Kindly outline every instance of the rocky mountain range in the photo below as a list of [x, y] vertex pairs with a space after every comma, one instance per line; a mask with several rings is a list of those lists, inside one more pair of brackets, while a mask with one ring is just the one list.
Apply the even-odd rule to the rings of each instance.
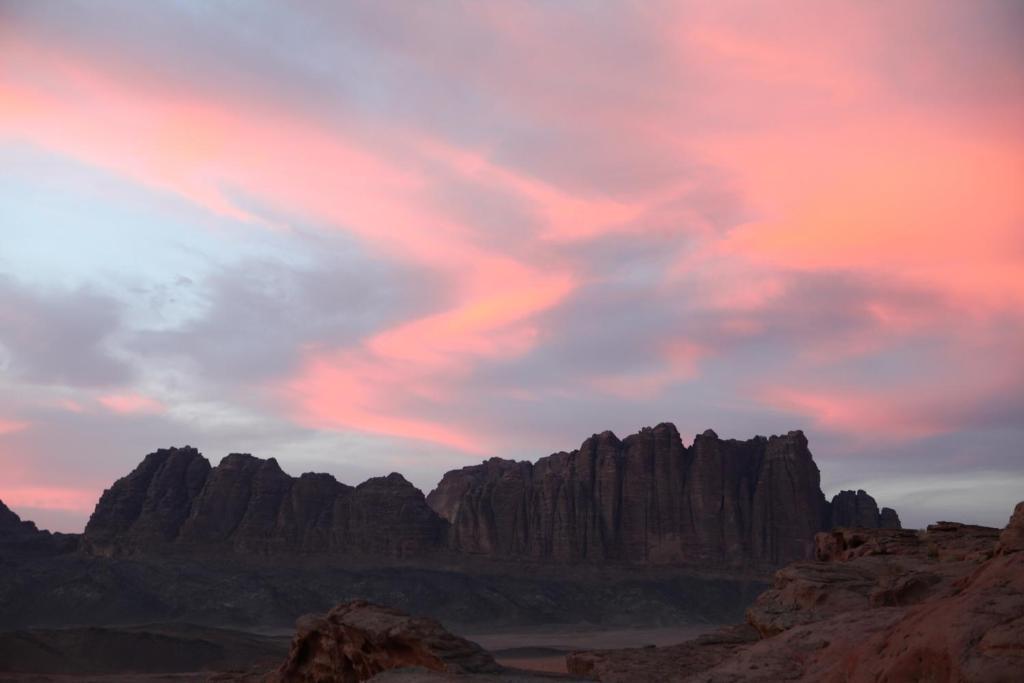
[[104, 492], [83, 534], [82, 547], [89, 554], [109, 556], [174, 549], [184, 552], [223, 551], [243, 554], [328, 553], [397, 558], [420, 556], [441, 546], [445, 531], [445, 523], [426, 505], [423, 494], [398, 474], [373, 478], [353, 488], [339, 482], [329, 475], [310, 473], [294, 478], [283, 472], [275, 459], [261, 459], [245, 454], [230, 454], [215, 468], [195, 448], [164, 448], [148, 455], [137, 468]]
[[743, 441], [721, 439], [709, 429], [686, 447], [674, 425], [665, 422], [621, 440], [609, 431], [589, 437], [576, 451], [555, 453], [534, 463], [495, 458], [445, 474], [437, 488], [426, 496], [398, 474], [374, 478], [352, 488], [325, 474], [306, 473], [296, 478], [284, 473], [275, 460], [231, 453], [214, 468], [194, 447], [162, 449], [148, 455], [137, 468], [104, 492], [82, 536], [81, 548], [90, 555], [115, 556], [171, 552], [207, 552], [249, 555], [328, 554], [336, 557], [421, 558], [436, 556], [559, 563], [773, 567], [811, 555], [814, 534], [840, 524], [870, 528], [899, 527], [898, 515], [863, 492], [844, 491], [828, 502], [821, 491], [819, 473], [802, 432]]

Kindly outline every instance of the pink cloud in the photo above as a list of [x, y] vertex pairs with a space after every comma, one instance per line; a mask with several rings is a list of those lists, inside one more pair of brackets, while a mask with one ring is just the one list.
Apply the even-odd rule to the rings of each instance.
[[0, 435], [10, 434], [26, 430], [31, 426], [28, 422], [4, 419], [0, 419]]
[[[119, 173], [147, 185], [172, 191], [220, 215], [263, 225], [263, 221], [228, 201], [222, 188], [237, 188], [291, 213], [312, 217], [357, 235], [382, 256], [422, 264], [442, 274], [450, 285], [454, 300], [443, 310], [378, 333], [356, 349], [332, 349], [310, 359], [305, 370], [288, 385], [290, 394], [302, 397], [294, 406], [296, 418], [304, 423], [382, 432], [436, 441], [472, 450], [480, 448], [453, 430], [404, 415], [394, 399], [413, 386], [423, 395], [438, 395], [452, 386], [452, 378], [465, 375], [476, 359], [520, 355], [534, 343], [536, 332], [528, 319], [560, 302], [574, 288], [574, 276], [566, 268], [541, 268], [479, 246], [472, 226], [457, 223], [433, 203], [429, 178], [406, 159], [392, 159], [364, 148], [357, 138], [264, 104], [209, 99], [118, 72], [107, 72], [85, 61], [70, 62], [62, 53], [14, 43], [26, 58], [45, 65], [77, 91], [76, 115], [70, 122], [56, 116], [63, 95], [39, 88], [36, 82], [13, 81], [6, 97], [12, 114], [7, 120], [19, 135]], [[636, 209], [604, 200], [577, 199], [539, 181], [492, 165], [483, 156], [420, 136], [409, 138], [406, 148], [449, 166], [453, 171], [481, 183], [500, 186], [539, 208], [549, 232], [584, 228], [591, 223], [612, 224], [628, 219]], [[114, 412], [158, 412], [161, 404], [138, 396], [107, 396], [99, 401]], [[319, 379], [330, 366], [348, 374], [342, 391], [334, 392]], [[341, 169], [345, 172], [325, 173], [322, 169]], [[384, 381], [391, 390], [377, 388]]]
[[532, 315], [559, 302], [572, 287], [572, 281], [558, 276], [544, 276], [510, 263], [488, 275], [493, 282], [481, 281], [482, 290], [459, 306], [439, 314], [418, 319], [381, 332], [357, 348], [334, 351], [311, 350], [299, 374], [286, 383], [282, 391], [298, 420], [316, 427], [343, 427], [429, 441], [476, 453], [485, 452], [488, 447], [469, 430], [451, 425], [458, 420], [429, 421], [418, 418], [424, 403], [444, 404], [478, 359], [510, 357], [527, 352], [536, 342], [536, 331], [530, 321]]
[[52, 487], [12, 486], [0, 484], [0, 499], [8, 506], [14, 508], [20, 507], [83, 513], [92, 513], [98, 498], [97, 491], [86, 489]]
[[[1020, 226], [1024, 218], [1024, 201], [1017, 190], [1024, 182], [1024, 170], [1019, 163], [1024, 144], [1008, 144], [1005, 138], [958, 131], [920, 121], [859, 121], [851, 128], [819, 129], [809, 138], [807, 130], [760, 140], [743, 139], [724, 145], [719, 153], [747, 176], [746, 186], [755, 188], [764, 218], [735, 230], [719, 248], [728, 253], [778, 267], [813, 270], [882, 270], [899, 273], [907, 281], [920, 283], [975, 307], [1024, 309], [1024, 265], [1020, 256]], [[778, 159], [784, 155], [793, 164], [783, 178], [778, 172]]]
[[921, 407], [908, 401], [906, 396], [900, 398], [886, 397], [879, 392], [853, 391], [840, 392], [782, 389], [770, 389], [760, 393], [759, 397], [762, 402], [776, 409], [801, 414], [811, 418], [819, 427], [850, 435], [870, 435], [901, 439], [927, 437], [949, 430], [953, 426], [941, 424], [936, 418], [923, 417]]
[[78, 401], [71, 399], [61, 399], [56, 402], [57, 406], [69, 412], [76, 413], [82, 413], [86, 411], [86, 408]]
[[[963, 328], [965, 340], [1004, 311], [1024, 312], [1024, 193], [1024, 143], [1019, 131], [1020, 97], [1014, 91], [1004, 111], [976, 101], [955, 109], [920, 105], [889, 82], [882, 51], [894, 36], [889, 13], [834, 6], [789, 14], [751, 8], [742, 19], [711, 5], [677, 17], [666, 7], [647, 16], [646, 43], [666, 48], [657, 74], [610, 78], [588, 61], [587, 43], [563, 40], [564, 19], [532, 8], [488, 7], [475, 12], [500, 37], [506, 60], [478, 73], [476, 63], [444, 63], [454, 80], [488, 88], [532, 125], [563, 132], [584, 130], [595, 148], [644, 160], [678, 156], [678, 168], [639, 190], [598, 195], [558, 184], [544, 160], [502, 166], [485, 143], [464, 148], [430, 132], [336, 117], [328, 123], [282, 103], [191, 88], [124, 62], [74, 51], [63, 43], [4, 34], [4, 55], [33, 69], [0, 71], [3, 138], [28, 141], [174, 195], [258, 230], [289, 228], [238, 203], [236, 196], [256, 197], [278, 215], [292, 215], [354, 234], [375, 257], [415, 264], [440, 277], [449, 296], [437, 309], [340, 348], [321, 345], [308, 348], [299, 372], [271, 389], [301, 425], [361, 430], [429, 441], [472, 452], [487, 451], [490, 443], [455, 414], [464, 383], [483, 362], [520, 357], [543, 344], [546, 332], [537, 320], [600, 276], [567, 251], [603, 237], [651, 231], [668, 224], [693, 240], [663, 285], [670, 290], [685, 279], [698, 293], [693, 307], [728, 314], [722, 329], [740, 336], [757, 336], [763, 325], [754, 314], [779, 300], [790, 272], [853, 272], [865, 277], [894, 275], [933, 294], [938, 304], [923, 313], [880, 299], [870, 304], [871, 329], [794, 353], [803, 365], [880, 352], [921, 330]], [[887, 389], [841, 393], [804, 389], [766, 394], [766, 403], [807, 415], [838, 431], [872, 426], [902, 436], [930, 434], [943, 426], [902, 413]], [[480, 227], [452, 216], [435, 195], [444, 175], [515, 198], [540, 224], [523, 226], [521, 243], [491, 249]], [[617, 398], [641, 399], [698, 376], [704, 348], [661, 349], [651, 371], [600, 373], [586, 385]], [[665, 208], [695, 184], [679, 177], [708, 166], [732, 182], [749, 218], [739, 226], [715, 227], [695, 207]], [[107, 409], [120, 413], [161, 412], [164, 406], [141, 395], [111, 395], [98, 399]], [[907, 36], [910, 75], [942, 73], [932, 54]], [[580, 86], [561, 92], [545, 79], [555, 62]]]
[[157, 400], [138, 394], [111, 394], [98, 397], [97, 401], [108, 410], [120, 414], [158, 414], [166, 411], [166, 407]]

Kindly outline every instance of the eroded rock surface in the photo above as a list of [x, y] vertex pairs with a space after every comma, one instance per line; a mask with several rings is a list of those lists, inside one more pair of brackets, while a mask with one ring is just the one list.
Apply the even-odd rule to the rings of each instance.
[[681, 644], [665, 647], [653, 647], [573, 652], [566, 657], [567, 669], [570, 674], [607, 683], [635, 683], [639, 681], [665, 681], [682, 680], [691, 675], [703, 672], [730, 658], [743, 648], [756, 641], [758, 637], [756, 630], [744, 624], [724, 628]]
[[1019, 544], [1024, 526], [1024, 503], [1019, 504], [1004, 531], [943, 521], [923, 531], [843, 529], [817, 535], [816, 561], [793, 563], [776, 573], [773, 587], [761, 595], [747, 612], [748, 625], [760, 640], [730, 644], [730, 650], [702, 648], [697, 640], [669, 648], [575, 653], [568, 660], [574, 671], [600, 681], [653, 680], [715, 683], [788, 680], [837, 682], [914, 681], [1018, 682], [1024, 663], [1024, 551]]
[[433, 619], [410, 616], [398, 610], [359, 600], [339, 605], [323, 616], [308, 616], [300, 619], [288, 658], [280, 668], [275, 679], [283, 683], [352, 683], [369, 680], [377, 674], [388, 670], [412, 667], [453, 674], [478, 674], [497, 673], [503, 670], [487, 652], [472, 642], [451, 634]]

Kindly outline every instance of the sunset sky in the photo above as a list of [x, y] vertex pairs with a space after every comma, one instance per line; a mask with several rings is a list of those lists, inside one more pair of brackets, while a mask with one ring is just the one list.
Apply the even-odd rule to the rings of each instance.
[[688, 442], [706, 427], [736, 439], [803, 428], [822, 472], [824, 489], [865, 488], [915, 527], [942, 518], [1002, 526], [1024, 487], [1024, 2], [323, 2], [0, 2], [0, 500], [47, 529], [80, 531], [102, 489], [157, 447], [192, 444], [215, 463], [232, 450], [277, 458], [287, 472], [326, 471], [351, 484], [396, 470], [428, 491], [444, 471], [494, 456], [535, 459], [609, 428], [621, 436], [662, 421], [674, 421]]

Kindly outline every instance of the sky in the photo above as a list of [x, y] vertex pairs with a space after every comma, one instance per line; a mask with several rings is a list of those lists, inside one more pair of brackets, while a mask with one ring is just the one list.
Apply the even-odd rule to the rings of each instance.
[[192, 444], [215, 463], [231, 451], [277, 458], [287, 472], [325, 471], [350, 484], [396, 470], [427, 492], [445, 471], [495, 456], [535, 460], [609, 428], [621, 437], [665, 420], [677, 424], [686, 441], [709, 427], [732, 439], [804, 429], [828, 493], [864, 487], [912, 527], [946, 519], [1002, 526], [1024, 491], [1024, 47], [1024, 4], [1014, 0], [866, 2], [145, 2], [0, 0], [0, 501], [47, 529], [81, 531], [101, 491], [158, 447]]

